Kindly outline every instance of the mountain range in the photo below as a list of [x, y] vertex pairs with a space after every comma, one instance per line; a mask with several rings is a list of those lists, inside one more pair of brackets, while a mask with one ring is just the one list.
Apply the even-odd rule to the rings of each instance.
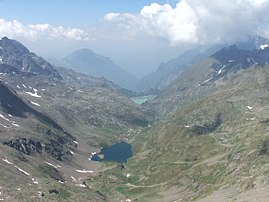
[[[269, 129], [269, 49], [266, 43], [252, 49], [236, 45], [227, 46], [195, 60], [196, 53], [185, 62], [179, 60], [175, 62], [192, 63], [153, 100], [140, 105], [134, 103], [119, 86], [104, 78], [97, 78], [62, 67], [56, 67], [30, 51], [20, 43], [5, 37], [0, 42], [1, 51], [0, 76], [0, 199], [8, 201], [158, 201], [166, 202], [177, 201], [266, 201], [268, 197]], [[130, 143], [134, 154], [126, 163], [104, 162], [89, 161], [89, 157], [105, 147], [123, 141]]]
[[97, 165], [88, 160], [90, 153], [100, 148], [123, 139], [147, 126], [153, 119], [154, 115], [152, 111], [134, 103], [120, 92], [117, 85], [102, 78], [95, 78], [66, 69], [56, 69], [42, 58], [30, 52], [21, 43], [4, 37], [1, 42], [0, 87], [0, 128], [1, 134], [0, 143], [1, 158], [0, 176], [1, 186], [1, 199], [16, 201], [46, 200], [44, 201], [62, 200], [75, 201], [87, 200], [96, 201], [105, 200], [105, 196], [94, 188], [90, 188], [84, 184], [84, 177], [90, 173], [102, 170], [102, 166]]
[[[224, 44], [220, 44], [210, 47], [204, 46], [189, 50], [185, 52], [177, 57], [172, 59], [165, 63], [161, 63], [155, 72], [153, 72], [145, 76], [139, 81], [137, 83], [135, 89], [139, 92], [149, 92], [153, 90], [163, 91], [170, 84], [185, 70], [190, 67], [208, 57], [219, 50], [223, 47], [228, 46]], [[250, 51], [256, 49], [263, 49], [268, 43], [269, 45], [269, 40], [263, 37], [259, 36], [255, 36], [253, 37], [249, 37], [246, 41], [238, 43], [235, 45], [241, 49]]]

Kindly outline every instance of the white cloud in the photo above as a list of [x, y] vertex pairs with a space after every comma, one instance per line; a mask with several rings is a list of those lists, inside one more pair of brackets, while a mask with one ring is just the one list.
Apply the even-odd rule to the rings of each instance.
[[84, 30], [75, 28], [65, 28], [61, 26], [55, 27], [49, 24], [45, 24], [25, 25], [16, 20], [11, 21], [7, 21], [3, 19], [0, 19], [0, 36], [7, 36], [13, 38], [21, 38], [32, 39], [36, 40], [37, 39], [43, 38], [53, 39], [64, 38], [77, 41], [82, 41], [89, 40], [88, 35]]
[[104, 16], [105, 20], [111, 23], [115, 23], [119, 27], [133, 33], [138, 34], [145, 33], [149, 35], [166, 39], [172, 45], [178, 45], [183, 43], [192, 44], [202, 44], [213, 43], [232, 42], [240, 40], [252, 35], [262, 33], [267, 33], [265, 28], [268, 27], [269, 17], [268, 13], [269, 7], [269, 0], [184, 0], [180, 0], [174, 8], [168, 4], [160, 5], [156, 3], [144, 7], [139, 13], [135, 14], [125, 13], [121, 14], [117, 13], [109, 13]]

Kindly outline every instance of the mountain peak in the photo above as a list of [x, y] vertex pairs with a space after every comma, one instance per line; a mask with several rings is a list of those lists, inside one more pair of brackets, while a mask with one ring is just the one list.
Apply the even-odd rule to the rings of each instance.
[[19, 71], [25, 72], [29, 72], [47, 76], [51, 76], [58, 79], [61, 79], [61, 77], [58, 73], [52, 66], [52, 65], [42, 58], [33, 53], [30, 52], [24, 45], [19, 42], [15, 40], [10, 39], [6, 37], [3, 37], [0, 41], [0, 45], [1, 49], [0, 50], [0, 64], [8, 65], [12, 67], [13, 67]]
[[75, 51], [71, 53], [62, 60], [62, 65], [81, 73], [84, 73], [94, 77], [103, 77], [111, 81], [120, 86], [125, 88], [129, 88], [129, 89], [133, 87], [136, 80], [133, 76], [126, 72], [117, 65], [108, 57], [99, 54], [87, 48], [83, 48]]
[[0, 46], [1, 46], [3, 50], [7, 51], [8, 53], [15, 52], [18, 54], [21, 54], [30, 53], [30, 52], [24, 45], [19, 42], [15, 40], [10, 39], [6, 37], [3, 37], [1, 41], [0, 39]]

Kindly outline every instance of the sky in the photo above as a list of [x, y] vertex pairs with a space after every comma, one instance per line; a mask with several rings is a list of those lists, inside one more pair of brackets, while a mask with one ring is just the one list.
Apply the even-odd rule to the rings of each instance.
[[156, 70], [159, 64], [175, 57], [189, 49], [205, 45], [211, 45], [223, 43], [232, 43], [245, 40], [249, 37], [258, 34], [269, 38], [269, 0], [153, 0], [45, 0], [0, 0], [0, 37], [6, 36], [19, 41], [26, 45], [30, 50], [46, 58], [61, 58], [80, 48], [89, 48], [98, 53], [109, 57], [122, 68], [139, 78], [150, 72]]

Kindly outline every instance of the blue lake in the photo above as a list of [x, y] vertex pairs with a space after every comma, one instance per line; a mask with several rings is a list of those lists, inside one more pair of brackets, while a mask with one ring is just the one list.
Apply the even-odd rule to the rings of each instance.
[[[132, 149], [132, 145], [125, 142], [120, 142], [122, 143], [118, 143], [106, 148], [101, 149], [101, 152], [92, 156], [91, 160], [93, 161], [97, 161], [101, 162], [106, 161], [111, 162], [126, 163], [129, 158], [132, 157], [133, 154]], [[104, 156], [103, 157], [103, 158], [100, 157]]]

